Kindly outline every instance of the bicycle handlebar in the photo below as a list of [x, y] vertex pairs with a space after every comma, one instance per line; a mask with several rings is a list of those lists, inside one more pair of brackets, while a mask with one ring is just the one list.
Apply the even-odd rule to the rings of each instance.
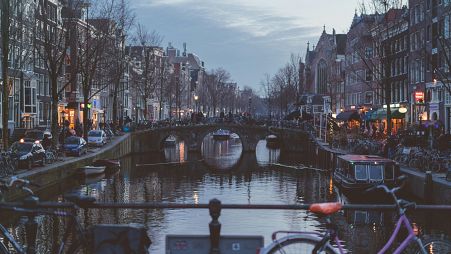
[[391, 189], [387, 187], [384, 183], [373, 186], [367, 189], [365, 192], [371, 192], [377, 189], [381, 189], [392, 197], [394, 202], [398, 208], [398, 209], [405, 208], [409, 206], [411, 206], [412, 202], [402, 202], [404, 201], [396, 196], [396, 192], [403, 188], [405, 185], [408, 176], [402, 175], [396, 179], [396, 181], [401, 183], [401, 185], [396, 187], [394, 187]]
[[5, 181], [0, 182], [0, 188], [2, 188], [8, 190], [12, 188], [13, 187], [15, 187], [23, 190], [31, 195], [34, 195], [34, 192], [28, 187], [31, 186], [38, 187], [38, 188], [42, 186], [26, 179], [19, 178], [15, 176], [14, 176], [10, 178], [10, 180], [5, 182]]

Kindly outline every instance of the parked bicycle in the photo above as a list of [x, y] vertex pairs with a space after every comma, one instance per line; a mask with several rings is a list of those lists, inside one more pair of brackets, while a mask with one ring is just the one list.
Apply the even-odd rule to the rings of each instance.
[[17, 168], [18, 164], [17, 158], [16, 158], [9, 152], [2, 152], [0, 156], [0, 177], [4, 177], [6, 176], [13, 175]]
[[[41, 208], [43, 203], [41, 203], [30, 187], [33, 183], [27, 180], [14, 177], [8, 182], [0, 182], [0, 195], [12, 188], [18, 188], [29, 194], [21, 206], [16, 203], [0, 203], [0, 211], [11, 211], [19, 214], [26, 215], [25, 227], [26, 235], [26, 245], [17, 242], [14, 238], [4, 226], [0, 224], [0, 233], [3, 239], [0, 243], [0, 254], [8, 254], [12, 253], [27, 254], [32, 254], [37, 253], [36, 242], [38, 224], [37, 217], [42, 215], [67, 218], [67, 222], [63, 236], [56, 253], [60, 254], [65, 253], [111, 253], [111, 250], [115, 250], [115, 253], [146, 253], [151, 240], [143, 241], [139, 241], [135, 246], [131, 246], [131, 243], [137, 243], [134, 239], [129, 239], [130, 235], [127, 233], [127, 229], [121, 228], [112, 233], [107, 231], [114, 231], [114, 225], [107, 225], [106, 230], [98, 227], [96, 228], [84, 229], [77, 217], [77, 210], [81, 207], [95, 202], [95, 198], [91, 197], [75, 195], [69, 195], [64, 198], [70, 202], [57, 203], [53, 205], [53, 208]], [[95, 234], [94, 234], [95, 229], [101, 237], [100, 241], [94, 242]], [[144, 232], [145, 237], [146, 237], [144, 228], [137, 228]]]
[[[314, 253], [341, 254], [346, 253], [338, 236], [338, 228], [328, 217], [342, 209], [342, 203], [317, 203], [310, 206], [310, 212], [314, 213], [326, 219], [326, 232], [322, 234], [317, 232], [291, 231], [277, 231], [272, 234], [272, 243], [260, 251], [260, 254], [272, 254], [281, 253], [285, 254], [294, 253], [302, 253], [309, 254]], [[433, 253], [451, 253], [451, 242], [445, 239], [429, 240], [424, 242], [416, 235], [412, 226], [405, 212], [410, 208], [414, 208], [416, 204], [396, 197], [396, 192], [402, 188], [406, 179], [406, 176], [401, 176], [398, 181], [402, 182], [401, 186], [390, 189], [385, 185], [382, 184], [371, 188], [367, 191], [378, 189], [382, 189], [391, 196], [397, 208], [398, 216], [398, 220], [395, 228], [389, 240], [377, 254], [388, 253], [400, 231], [402, 225], [408, 230], [408, 235], [396, 249], [389, 253], [400, 254], [409, 247], [413, 248], [410, 253], [420, 253], [424, 254]], [[332, 242], [334, 242], [337, 248], [332, 247]], [[279, 238], [283, 233], [286, 236]]]

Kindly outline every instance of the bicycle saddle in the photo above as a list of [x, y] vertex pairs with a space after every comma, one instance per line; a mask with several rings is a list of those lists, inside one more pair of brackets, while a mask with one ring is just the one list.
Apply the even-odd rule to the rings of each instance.
[[78, 206], [82, 207], [84, 205], [90, 204], [95, 202], [96, 200], [96, 198], [91, 196], [87, 196], [81, 195], [74, 193], [70, 193], [72, 194], [68, 194], [64, 195], [64, 199], [68, 200], [68, 201], [72, 202]]
[[338, 211], [342, 208], [342, 204], [337, 202], [332, 202], [328, 203], [319, 203], [311, 204], [309, 208], [309, 211], [315, 213], [315, 214], [326, 215], [330, 215], [337, 212]]

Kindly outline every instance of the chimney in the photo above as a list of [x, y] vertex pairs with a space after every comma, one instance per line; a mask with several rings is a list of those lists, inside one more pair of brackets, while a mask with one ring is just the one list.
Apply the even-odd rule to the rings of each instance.
[[183, 44], [183, 48], [184, 52], [183, 50], [183, 56], [186, 57], [186, 52], [187, 52], [186, 48], [187, 48], [186, 42], [184, 42]]

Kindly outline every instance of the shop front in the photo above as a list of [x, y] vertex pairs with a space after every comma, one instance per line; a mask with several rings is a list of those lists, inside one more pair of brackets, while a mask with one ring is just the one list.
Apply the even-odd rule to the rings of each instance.
[[360, 116], [359, 112], [356, 110], [348, 110], [350, 111], [345, 111], [340, 113], [336, 116], [336, 120], [340, 121], [345, 123], [345, 126], [350, 129], [360, 128], [361, 117]]
[[[390, 113], [391, 118], [392, 134], [397, 134], [399, 130], [405, 129], [406, 123], [406, 118], [407, 108], [398, 104], [393, 104], [390, 109], [391, 115]], [[384, 107], [373, 111], [369, 113], [367, 117], [374, 127], [375, 126], [381, 133], [382, 129], [385, 136], [387, 133], [387, 113], [386, 104]]]

